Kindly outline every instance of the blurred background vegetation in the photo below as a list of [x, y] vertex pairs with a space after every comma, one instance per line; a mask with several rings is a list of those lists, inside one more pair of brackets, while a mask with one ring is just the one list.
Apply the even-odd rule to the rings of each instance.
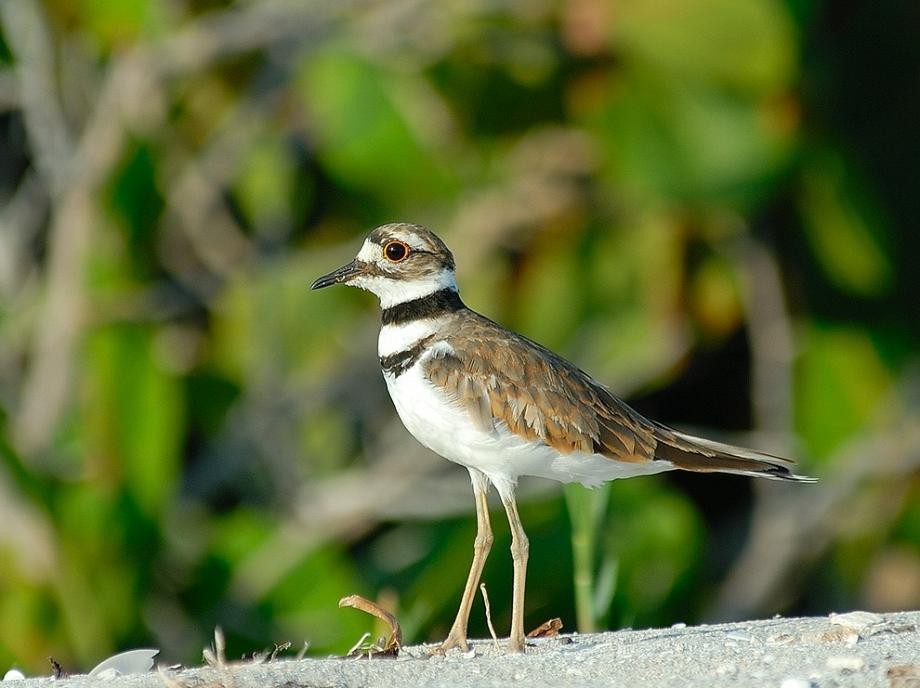
[[[116, 650], [153, 644], [171, 661], [196, 662], [215, 625], [225, 628], [231, 655], [308, 639], [314, 653], [343, 652], [371, 625], [367, 617], [335, 606], [340, 596], [359, 592], [397, 610], [409, 640], [440, 639], [452, 620], [472, 552], [472, 499], [465, 471], [422, 450], [397, 421], [377, 367], [375, 303], [356, 289], [309, 293], [310, 280], [351, 258], [370, 227], [394, 220], [422, 221], [443, 235], [457, 256], [463, 296], [471, 306], [565, 354], [647, 413], [670, 424], [797, 458], [821, 483], [790, 486], [723, 476], [672, 475], [625, 481], [593, 494], [532, 481], [522, 484], [523, 517], [532, 540], [527, 626], [558, 616], [575, 629], [571, 520], [581, 569], [593, 583], [581, 599], [581, 624], [611, 628], [857, 608], [888, 610], [920, 606], [920, 279], [919, 13], [913, 3], [792, 0], [279, 1], [165, 0], [0, 0], [0, 665], [45, 672], [49, 653], [70, 668], [86, 668]], [[497, 513], [497, 542], [485, 574], [497, 626], [507, 632], [511, 581], [507, 529]], [[488, 633], [478, 602], [471, 633]]]

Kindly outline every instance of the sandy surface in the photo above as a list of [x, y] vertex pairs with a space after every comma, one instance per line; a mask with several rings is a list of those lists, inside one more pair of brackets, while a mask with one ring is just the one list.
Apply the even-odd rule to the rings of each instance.
[[446, 656], [429, 656], [425, 646], [404, 647], [398, 659], [311, 659], [242, 664], [116, 677], [103, 681], [82, 676], [57, 681], [33, 679], [8, 683], [13, 688], [104, 686], [114, 688], [231, 686], [235, 688], [266, 687], [451, 686], [680, 686], [719, 687], [774, 686], [778, 688], [843, 687], [920, 688], [920, 611], [880, 615], [854, 612], [827, 617], [775, 619], [729, 624], [571, 635], [532, 641], [524, 655], [507, 655], [491, 641], [477, 641], [469, 656], [454, 650]]

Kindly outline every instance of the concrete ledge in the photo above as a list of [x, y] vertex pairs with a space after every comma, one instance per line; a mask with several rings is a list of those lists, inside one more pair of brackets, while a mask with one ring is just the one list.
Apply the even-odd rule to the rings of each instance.
[[469, 656], [455, 651], [444, 657], [429, 657], [426, 646], [404, 647], [398, 659], [311, 659], [241, 664], [122, 676], [103, 681], [83, 676], [61, 680], [33, 679], [9, 683], [11, 688], [80, 688], [103, 685], [112, 688], [188, 688], [208, 686], [235, 688], [381, 687], [446, 686], [675, 686], [724, 687], [774, 686], [778, 688], [839, 687], [920, 688], [920, 611], [879, 615], [862, 612], [811, 618], [783, 618], [728, 624], [568, 635], [531, 641], [525, 655], [507, 655], [491, 641], [476, 641]]

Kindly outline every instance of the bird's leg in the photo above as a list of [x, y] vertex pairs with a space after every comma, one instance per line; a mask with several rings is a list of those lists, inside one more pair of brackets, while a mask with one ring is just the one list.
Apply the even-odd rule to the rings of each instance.
[[470, 470], [476, 507], [477, 531], [473, 551], [473, 558], [458, 612], [447, 638], [435, 651], [442, 653], [454, 647], [459, 648], [465, 652], [470, 649], [467, 640], [467, 631], [469, 616], [484, 566], [493, 542], [487, 498], [489, 483], [484, 475], [474, 469]]
[[529, 551], [529, 542], [524, 530], [518, 513], [513, 490], [501, 494], [509, 523], [512, 537], [511, 548], [514, 578], [513, 583], [512, 618], [508, 650], [515, 653], [524, 651], [524, 607], [527, 563]]

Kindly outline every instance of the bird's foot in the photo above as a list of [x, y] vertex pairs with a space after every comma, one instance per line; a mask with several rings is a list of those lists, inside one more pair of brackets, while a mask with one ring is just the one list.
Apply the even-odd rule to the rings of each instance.
[[442, 643], [431, 650], [429, 654], [434, 655], [444, 655], [449, 650], [457, 648], [464, 652], [469, 652], [470, 648], [465, 634], [452, 629], [447, 638]]

